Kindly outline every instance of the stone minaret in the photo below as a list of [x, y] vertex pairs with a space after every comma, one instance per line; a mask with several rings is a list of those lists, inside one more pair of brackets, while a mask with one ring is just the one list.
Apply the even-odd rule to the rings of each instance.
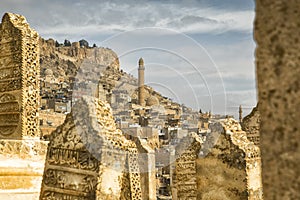
[[145, 106], [145, 100], [144, 83], [144, 72], [145, 68], [144, 66], [144, 62], [142, 58], [140, 58], [138, 64], [139, 62], [138, 75], [138, 101], [139, 105], [144, 106]]
[[240, 104], [239, 109], [239, 122], [242, 123], [242, 118], [243, 120], [242, 115], [242, 106]]

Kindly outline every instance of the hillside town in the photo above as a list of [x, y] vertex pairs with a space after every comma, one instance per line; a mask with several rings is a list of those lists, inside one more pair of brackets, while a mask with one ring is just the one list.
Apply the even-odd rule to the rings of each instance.
[[[287, 193], [281, 189], [286, 187], [280, 180], [290, 185], [289, 179], [298, 178], [296, 169], [286, 166], [298, 164], [294, 151], [277, 155], [271, 154], [284, 148], [298, 149], [297, 140], [293, 139], [290, 146], [282, 130], [297, 136], [296, 109], [280, 123], [283, 118], [279, 112], [283, 103], [290, 104], [297, 102], [297, 97], [291, 101], [280, 99], [269, 107], [268, 101], [276, 94], [275, 84], [280, 89], [283, 85], [278, 84], [278, 78], [269, 77], [270, 84], [261, 79], [261, 73], [268, 73], [268, 66], [259, 70], [259, 83], [260, 101], [250, 114], [243, 118], [243, 106], [238, 107], [239, 119], [202, 110], [194, 110], [163, 95], [145, 83], [145, 76], [147, 72], [147, 57], [137, 58], [136, 63], [132, 63], [138, 73], [137, 78], [122, 70], [118, 55], [111, 48], [92, 46], [85, 39], [73, 42], [66, 39], [63, 44], [53, 39], [43, 39], [29, 24], [24, 16], [8, 12], [3, 15], [0, 27], [0, 179], [0, 199], [11, 200], [189, 200], [229, 199], [234, 200], [254, 200], [273, 199], [299, 199], [297, 180], [292, 183]], [[287, 73], [277, 69], [276, 74], [287, 74], [292, 80], [294, 73]], [[273, 185], [269, 183], [275, 175], [273, 171], [280, 172]], [[296, 91], [294, 84], [289, 84], [288, 94]], [[260, 47], [258, 54], [266, 54], [265, 46]], [[275, 166], [279, 163], [282, 168], [264, 168], [270, 164]], [[258, 62], [259, 66], [264, 65], [269, 62]], [[286, 90], [279, 90], [279, 94], [285, 94]], [[259, 29], [257, 37], [264, 32]], [[279, 145], [268, 145], [269, 141]], [[258, 39], [260, 45], [266, 42]], [[273, 131], [276, 136], [267, 135]], [[258, 21], [257, 26], [261, 26], [262, 21]], [[257, 57], [261, 61], [265, 57]], [[282, 124], [286, 125], [284, 130]]]
[[[74, 103], [84, 95], [93, 95], [98, 98], [109, 103], [117, 128], [119, 128], [128, 140], [134, 141], [138, 138], [147, 141], [148, 145], [155, 151], [155, 161], [156, 195], [157, 199], [172, 199], [172, 192], [174, 173], [175, 149], [189, 134], [196, 133], [204, 142], [211, 131], [210, 124], [231, 118], [234, 116], [224, 116], [213, 114], [209, 111], [203, 112], [202, 110], [196, 111], [184, 105], [177, 103], [157, 92], [152, 88], [144, 84], [145, 76], [147, 72], [147, 66], [143, 58], [139, 58], [137, 65], [138, 77], [136, 78], [120, 69], [119, 62], [116, 54], [112, 50], [95, 47], [89, 47], [87, 41], [83, 42], [82, 41], [70, 43], [67, 39], [64, 44], [60, 44], [52, 39], [47, 40], [39, 39], [42, 47], [41, 56], [41, 105], [40, 109], [41, 117], [40, 122], [42, 133], [42, 138], [47, 139], [51, 132], [64, 122], [65, 116], [71, 112], [71, 108]], [[242, 109], [239, 109], [240, 119], [242, 115]], [[78, 68], [78, 72], [74, 73], [74, 69]], [[209, 153], [204, 151], [203, 155]], [[60, 73], [53, 73], [59, 70]]]

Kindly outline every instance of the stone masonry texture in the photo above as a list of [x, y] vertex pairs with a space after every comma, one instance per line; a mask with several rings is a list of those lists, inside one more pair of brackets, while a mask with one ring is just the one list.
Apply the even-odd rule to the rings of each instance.
[[300, 199], [300, 169], [299, 165], [300, 161], [300, 144], [299, 140], [300, 136], [300, 114], [299, 110], [300, 104], [300, 66], [300, 0], [278, 0], [274, 1], [268, 0], [256, 0], [256, 14], [254, 35], [257, 44], [256, 55], [256, 63], [258, 94], [260, 105], [259, 110], [261, 114], [261, 125], [260, 129], [264, 194], [265, 200], [282, 199], [286, 200], [293, 199]]

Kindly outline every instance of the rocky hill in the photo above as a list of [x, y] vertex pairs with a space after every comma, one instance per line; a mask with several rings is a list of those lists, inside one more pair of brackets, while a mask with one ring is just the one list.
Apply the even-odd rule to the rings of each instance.
[[119, 62], [117, 54], [110, 49], [106, 48], [91, 47], [83, 46], [78, 42], [74, 42], [68, 46], [63, 45], [58, 43], [52, 39], [46, 40], [40, 37], [40, 54], [41, 74], [41, 78], [45, 77], [50, 70], [52, 71], [54, 78], [58, 79], [62, 82], [69, 82], [70, 78], [75, 77], [78, 70], [85, 59], [92, 60], [97, 64], [117, 70], [119, 70]]
[[[41, 75], [42, 79], [49, 75], [53, 76], [56, 81], [66, 83], [71, 90], [70, 81], [76, 77], [81, 78], [83, 77], [79, 77], [85, 75], [87, 80], [98, 80], [102, 78], [104, 82], [110, 85], [113, 85], [115, 90], [127, 90], [133, 100], [137, 98], [137, 79], [131, 75], [120, 70], [119, 60], [117, 54], [110, 49], [101, 47], [89, 47], [80, 41], [81, 42], [65, 42], [65, 44], [58, 44], [58, 42], [52, 39], [46, 40], [40, 37], [40, 53]], [[150, 104], [157, 101], [165, 103], [167, 102], [173, 104], [168, 98], [163, 96], [150, 87], [146, 85], [146, 97], [148, 98], [152, 96]], [[82, 67], [85, 61], [92, 61], [95, 66], [94, 68], [102, 68], [102, 70], [91, 69], [91, 71], [83, 71], [85, 67]], [[76, 75], [79, 71], [80, 75]]]
[[[87, 43], [82, 41], [70, 43], [68, 41], [61, 45], [56, 41], [52, 39], [47, 40], [40, 38], [40, 53], [41, 75], [41, 95], [44, 102], [42, 109], [52, 109], [56, 112], [66, 113], [70, 112], [70, 105], [83, 95], [87, 94], [97, 96], [101, 99], [110, 102], [116, 118], [121, 116], [117, 114], [131, 111], [139, 108], [138, 104], [137, 95], [138, 82], [136, 78], [120, 69], [119, 60], [117, 54], [110, 49], [101, 47], [89, 47]], [[155, 108], [156, 112], [166, 115], [171, 114], [178, 120], [183, 109], [181, 105], [162, 95], [149, 86], [145, 86], [145, 91], [146, 109]], [[130, 100], [132, 104], [129, 104]]]

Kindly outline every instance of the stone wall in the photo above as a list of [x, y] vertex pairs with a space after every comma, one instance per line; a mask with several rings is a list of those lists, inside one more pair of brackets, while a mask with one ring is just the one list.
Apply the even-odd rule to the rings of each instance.
[[300, 16], [300, 4], [298, 0], [289, 0], [291, 1], [279, 0], [274, 1], [268, 0], [256, 0], [256, 14], [254, 35], [257, 44], [256, 55], [256, 68], [257, 74], [258, 96], [260, 104], [259, 110], [261, 115], [261, 129], [260, 127], [262, 156], [264, 195], [265, 199], [300, 199], [300, 181], [299, 177], [300, 173], [300, 147], [299, 143], [300, 133], [300, 114], [299, 110], [300, 104], [300, 80], [299, 76], [300, 72], [300, 41], [299, 37], [300, 33], [300, 24], [299, 20]]
[[23, 16], [10, 13], [6, 13], [3, 17], [0, 27], [0, 164], [0, 199], [10, 200], [37, 199], [39, 195], [47, 146], [47, 142], [39, 140], [40, 135], [38, 114], [40, 89], [39, 84], [39, 44], [38, 35], [35, 31], [31, 29]]
[[64, 124], [60, 126], [51, 134], [47, 157], [40, 200], [44, 200], [53, 198], [58, 199], [72, 199], [93, 200], [142, 199], [142, 191], [140, 183], [140, 171], [138, 161], [138, 150], [134, 142], [128, 140], [122, 135], [121, 131], [116, 128], [109, 104], [93, 98], [84, 96], [74, 106], [71, 114], [67, 115]]
[[176, 152], [175, 171], [173, 180], [172, 197], [175, 200], [194, 200], [198, 199], [197, 194], [198, 190], [197, 181], [196, 160], [198, 156], [201, 147], [202, 141], [200, 137], [195, 133], [191, 133], [186, 137], [185, 137], [181, 143], [176, 147]]
[[203, 157], [197, 158], [197, 181], [199, 190], [198, 191], [198, 198], [204, 200], [212, 199], [217, 200], [244, 200], [248, 199], [246, 177], [247, 177], [246, 170], [245, 152], [232, 142], [230, 134], [226, 134], [223, 127], [219, 122], [215, 124], [210, 125], [211, 132], [206, 139], [201, 150]]
[[[242, 130], [240, 124], [236, 121], [232, 119], [229, 119], [221, 123], [223, 125], [225, 134], [230, 136], [230, 141], [232, 145], [238, 148], [238, 151], [231, 152], [232, 159], [228, 160], [227, 164], [234, 166], [234, 163], [237, 164], [237, 159], [239, 160], [243, 158], [245, 160], [245, 164], [243, 170], [247, 171], [246, 172], [246, 177], [247, 199], [250, 200], [263, 200], [263, 191], [261, 175], [261, 157], [260, 148], [252, 142], [247, 139], [247, 133]], [[242, 152], [243, 156], [238, 158], [236, 152]], [[237, 168], [241, 169], [240, 166]]]
[[215, 123], [210, 126], [211, 133], [209, 133], [203, 143], [197, 135], [188, 136], [176, 149], [176, 155], [180, 157], [176, 159], [175, 170], [175, 174], [173, 183], [175, 187], [172, 191], [173, 199], [198, 199], [207, 200], [211, 199], [218, 200], [239, 200], [243, 199], [254, 200], [262, 200], [261, 166], [260, 151], [258, 147], [252, 142], [247, 139], [247, 135], [241, 128], [240, 124], [236, 121], [232, 119], [228, 119], [223, 121]]
[[241, 125], [242, 125], [242, 129], [246, 132], [248, 140], [259, 146], [260, 142], [260, 131], [259, 133], [260, 125], [260, 115], [258, 107], [258, 105], [255, 107], [254, 107], [250, 114], [243, 118]]

